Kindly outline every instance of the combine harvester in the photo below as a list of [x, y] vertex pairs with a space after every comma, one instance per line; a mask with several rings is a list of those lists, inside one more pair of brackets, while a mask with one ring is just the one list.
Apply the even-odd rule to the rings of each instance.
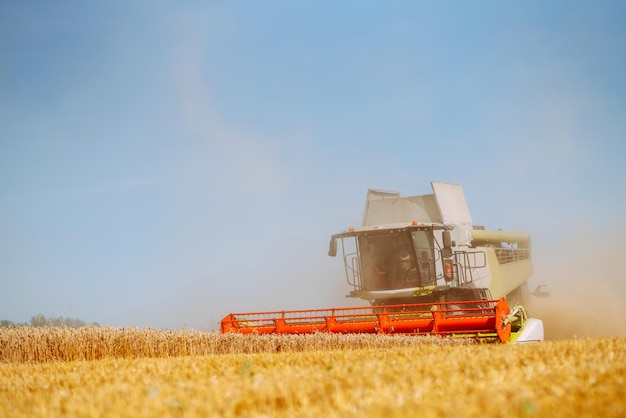
[[541, 320], [528, 318], [523, 305], [530, 296], [527, 281], [532, 274], [529, 234], [520, 232], [496, 231], [473, 225], [462, 189], [459, 185], [436, 182], [431, 182], [433, 194], [401, 198], [400, 193], [369, 189], [362, 226], [331, 236], [329, 255], [335, 257], [340, 246], [348, 283], [352, 289], [347, 296], [367, 300], [371, 306], [328, 309], [238, 313], [229, 314], [221, 322], [219, 331], [251, 334], [305, 334], [318, 332], [435, 335], [447, 337], [467, 337], [489, 342], [513, 343], [543, 340], [543, 324]]

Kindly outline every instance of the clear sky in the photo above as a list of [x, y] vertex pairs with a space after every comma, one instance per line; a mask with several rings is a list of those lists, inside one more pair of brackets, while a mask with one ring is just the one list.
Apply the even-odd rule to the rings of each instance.
[[534, 239], [535, 281], [551, 285], [554, 294], [574, 284], [599, 301], [608, 296], [626, 303], [623, 242], [626, 224], [626, 9], [624, 1], [492, 1], [470, 2], [394, 1], [390, 2], [280, 1], [133, 1], [2, 1], [0, 8], [0, 318], [25, 323], [35, 314], [70, 316], [111, 326], [212, 329], [230, 311], [340, 306], [349, 303], [341, 260], [326, 256], [329, 235], [360, 223], [367, 188], [395, 189], [405, 195], [430, 193], [430, 180], [462, 184], [474, 222], [492, 228], [528, 231]]

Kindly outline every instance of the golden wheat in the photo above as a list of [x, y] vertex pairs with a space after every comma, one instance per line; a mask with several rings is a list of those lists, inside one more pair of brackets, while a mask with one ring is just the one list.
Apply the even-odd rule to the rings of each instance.
[[153, 329], [93, 327], [76, 328], [46, 327], [41, 328], [19, 327], [17, 328], [0, 328], [0, 362], [32, 362], [94, 360], [113, 358], [177, 357], [182, 356], [242, 353], [277, 352], [283, 351], [296, 352], [320, 350], [407, 347], [425, 343], [432, 344], [468, 344], [468, 340], [447, 340], [435, 337], [421, 337], [355, 334], [351, 335], [342, 335], [323, 333], [308, 335], [251, 335], [211, 333], [189, 330], [162, 331]]
[[[94, 362], [81, 362], [3, 365], [0, 399], [10, 416], [77, 416], [106, 414], [120, 416], [173, 416], [181, 414], [192, 416], [226, 416], [249, 415], [300, 416], [413, 415], [419, 410], [421, 416], [451, 416], [461, 413], [465, 416], [520, 416], [536, 414], [540, 416], [617, 416], [626, 411], [624, 403], [624, 348], [609, 342], [599, 344], [587, 341], [522, 347], [449, 347], [445, 346], [292, 353], [187, 357], [167, 359], [112, 359]], [[609, 352], [608, 357], [599, 356], [599, 352]]]
[[[241, 336], [197, 333], [189, 331], [171, 333], [177, 337], [169, 342], [152, 337], [162, 332], [134, 330], [136, 339], [143, 335], [144, 342], [119, 337], [130, 331], [108, 329], [118, 337], [100, 336], [117, 344], [116, 350], [100, 353], [102, 360], [55, 361], [41, 360], [12, 361], [0, 364], [0, 417], [54, 417], [103, 416], [136, 417], [167, 416], [203, 417], [208, 416], [331, 416], [511, 417], [546, 416], [568, 417], [591, 416], [626, 417], [626, 338], [566, 340], [523, 345], [471, 345], [438, 339], [396, 339], [385, 336], [340, 336], [323, 334], [295, 337]], [[184, 349], [174, 349], [186, 332], [204, 342], [204, 350], [216, 352], [174, 357]], [[61, 347], [28, 349], [47, 359]], [[54, 330], [48, 342], [63, 341], [63, 330]], [[171, 358], [153, 358], [157, 352], [162, 354], [170, 349]], [[160, 342], [161, 349], [145, 347], [148, 342]], [[196, 342], [184, 346], [187, 351], [201, 346]], [[6, 334], [0, 342], [5, 352]], [[246, 353], [227, 353], [238, 348]], [[218, 341], [226, 347], [216, 347]]]

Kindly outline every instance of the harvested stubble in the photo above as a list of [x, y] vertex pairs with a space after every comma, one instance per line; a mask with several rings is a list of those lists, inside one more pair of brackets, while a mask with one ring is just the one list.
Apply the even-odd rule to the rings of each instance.
[[[56, 361], [0, 364], [0, 416], [29, 417], [119, 416], [124, 417], [167, 416], [338, 416], [503, 417], [552, 416], [561, 417], [598, 416], [626, 416], [626, 338], [587, 340], [566, 340], [516, 346], [498, 345], [463, 345], [427, 339], [406, 347], [317, 350], [294, 352], [207, 355], [170, 358], [108, 358], [96, 361]], [[377, 341], [377, 336], [359, 336]], [[309, 337], [326, 338], [324, 334]], [[339, 341], [347, 336], [335, 336]]]

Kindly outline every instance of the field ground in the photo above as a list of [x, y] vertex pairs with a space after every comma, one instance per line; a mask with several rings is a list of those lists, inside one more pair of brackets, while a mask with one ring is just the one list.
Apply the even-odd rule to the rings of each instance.
[[[330, 417], [362, 416], [479, 417], [615, 417], [626, 416], [626, 338], [609, 338], [553, 341], [523, 345], [475, 345], [414, 338], [409, 340], [372, 336], [369, 349], [366, 337], [348, 338], [323, 336], [280, 340], [276, 338], [260, 343], [249, 342], [239, 353], [210, 353], [175, 356], [161, 353], [141, 355], [138, 349], [127, 355], [102, 355], [100, 359], [68, 360], [30, 358], [23, 361], [7, 359], [7, 338], [0, 333], [0, 343], [6, 350], [0, 356], [0, 417], [89, 417], [104, 416], [127, 417], [283, 416]], [[317, 347], [313, 343], [315, 337], [323, 340]], [[40, 346], [40, 354], [50, 352]]]

